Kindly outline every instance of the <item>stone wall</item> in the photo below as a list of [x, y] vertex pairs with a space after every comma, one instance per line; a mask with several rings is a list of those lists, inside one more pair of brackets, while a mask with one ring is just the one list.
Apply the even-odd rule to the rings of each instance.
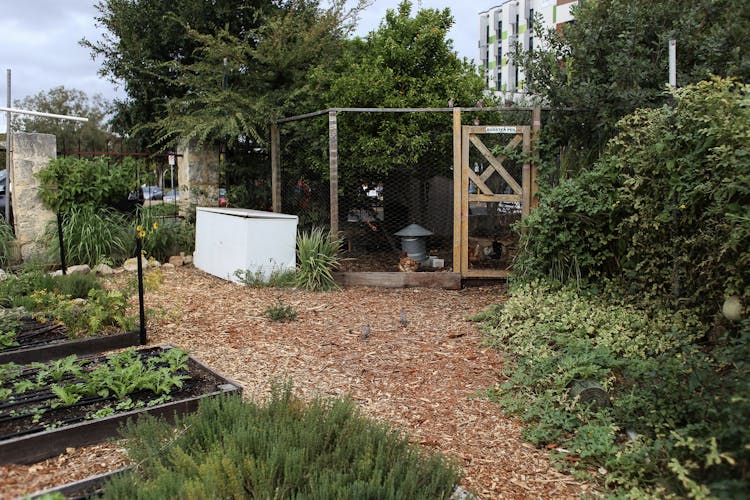
[[197, 147], [194, 143], [180, 145], [177, 152], [182, 155], [178, 161], [179, 202], [181, 210], [185, 210], [190, 206], [218, 206], [219, 155], [218, 149], [208, 146]]
[[56, 219], [56, 214], [44, 206], [38, 193], [39, 181], [34, 174], [46, 167], [51, 159], [56, 159], [56, 136], [48, 134], [14, 132], [12, 136], [13, 151], [11, 171], [12, 193], [12, 203], [17, 246], [20, 250], [21, 258], [26, 261], [42, 254], [46, 249], [42, 237], [48, 223]]

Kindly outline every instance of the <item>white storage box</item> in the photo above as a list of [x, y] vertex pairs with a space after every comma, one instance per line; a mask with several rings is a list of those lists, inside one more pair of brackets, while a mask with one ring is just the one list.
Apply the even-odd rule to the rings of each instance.
[[296, 236], [298, 217], [293, 215], [238, 208], [216, 208], [198, 207], [196, 211], [196, 243], [194, 255], [194, 266], [213, 275], [239, 283], [240, 279], [235, 274], [237, 270], [262, 275], [266, 281], [274, 270], [293, 270], [296, 264]]

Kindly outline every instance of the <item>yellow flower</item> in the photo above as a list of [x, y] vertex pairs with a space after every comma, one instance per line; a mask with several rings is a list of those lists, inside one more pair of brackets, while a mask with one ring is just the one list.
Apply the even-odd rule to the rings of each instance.
[[158, 229], [158, 222], [155, 221], [153, 224], [153, 228], [154, 230]]
[[679, 208], [682, 209], [686, 209], [686, 205], [685, 204], [681, 204]]
[[136, 231], [140, 233], [141, 231], [142, 233], [142, 227], [141, 225], [137, 225], [136, 227]]
[[139, 233], [139, 237], [142, 238], [146, 236], [146, 232], [144, 231], [140, 231]]

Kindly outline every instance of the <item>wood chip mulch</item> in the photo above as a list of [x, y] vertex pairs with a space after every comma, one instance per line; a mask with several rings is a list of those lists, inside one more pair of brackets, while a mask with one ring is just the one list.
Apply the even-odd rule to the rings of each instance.
[[[546, 452], [524, 442], [520, 435], [521, 425], [481, 394], [501, 381], [502, 357], [496, 350], [483, 345], [478, 325], [465, 319], [504, 298], [502, 286], [470, 288], [458, 291], [423, 289], [381, 289], [356, 287], [325, 293], [239, 286], [191, 268], [161, 271], [164, 281], [158, 290], [147, 292], [146, 303], [150, 310], [149, 345], [171, 344], [181, 348], [219, 372], [242, 384], [246, 399], [261, 400], [268, 395], [271, 382], [292, 379], [295, 393], [307, 399], [319, 396], [351, 396], [365, 414], [400, 427], [416, 444], [448, 454], [463, 468], [462, 487], [483, 498], [577, 498], [595, 492], [593, 486], [554, 469]], [[127, 460], [121, 448], [111, 444], [80, 449], [31, 466], [0, 466], [0, 498], [10, 498], [118, 468]], [[293, 322], [272, 322], [264, 311], [279, 302], [292, 306], [299, 316]], [[363, 338], [363, 325], [369, 326], [369, 337]], [[406, 326], [401, 326], [401, 310], [405, 312]]]

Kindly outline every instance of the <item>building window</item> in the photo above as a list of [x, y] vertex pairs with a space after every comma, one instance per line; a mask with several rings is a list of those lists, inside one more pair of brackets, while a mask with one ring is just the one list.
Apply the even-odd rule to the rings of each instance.
[[489, 45], [490, 41], [490, 30], [489, 23], [486, 27], [486, 41]]
[[497, 32], [498, 40], [502, 40], [502, 21], [499, 21], [498, 23]]
[[498, 71], [496, 82], [496, 90], [501, 91], [502, 89], [502, 75], [501, 71]]
[[519, 19], [519, 15], [517, 13], [515, 23], [513, 26], [513, 34], [516, 35], [518, 34]]

